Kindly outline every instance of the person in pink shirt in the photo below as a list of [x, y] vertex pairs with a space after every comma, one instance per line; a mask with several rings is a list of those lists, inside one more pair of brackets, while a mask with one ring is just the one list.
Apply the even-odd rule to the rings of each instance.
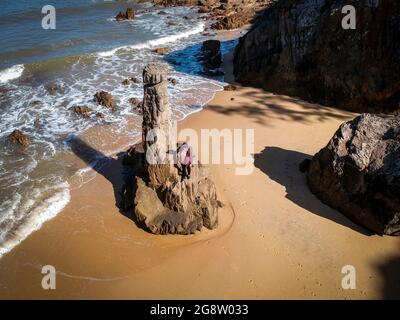
[[178, 153], [179, 157], [179, 161], [181, 165], [182, 169], [182, 181], [186, 179], [190, 179], [191, 169], [191, 167], [193, 160], [192, 150], [190, 146], [189, 147], [187, 143], [184, 143], [179, 149]]

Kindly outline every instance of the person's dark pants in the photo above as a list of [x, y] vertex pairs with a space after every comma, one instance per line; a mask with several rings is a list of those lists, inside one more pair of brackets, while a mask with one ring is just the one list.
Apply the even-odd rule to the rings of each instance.
[[190, 179], [191, 169], [190, 165], [182, 165], [182, 181], [187, 178]]

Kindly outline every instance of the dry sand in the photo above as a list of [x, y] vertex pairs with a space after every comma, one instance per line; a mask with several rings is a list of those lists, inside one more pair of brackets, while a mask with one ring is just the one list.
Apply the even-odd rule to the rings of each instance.
[[[240, 176], [235, 174], [236, 165], [212, 165], [211, 169], [216, 182], [219, 195], [225, 206], [221, 211], [219, 227], [214, 231], [205, 230], [193, 236], [154, 236], [140, 229], [116, 209], [114, 193], [120, 185], [122, 166], [120, 160], [110, 161], [108, 166], [90, 182], [71, 192], [71, 202], [57, 217], [47, 223], [0, 260], [0, 298], [57, 298], [214, 299], [360, 299], [400, 297], [400, 239], [373, 235], [355, 225], [339, 213], [324, 205], [310, 193], [306, 185], [305, 175], [298, 171], [298, 164], [324, 147], [339, 125], [356, 115], [350, 113], [308, 103], [298, 99], [270, 93], [255, 88], [240, 88], [233, 92], [218, 92], [206, 109], [189, 117], [179, 124], [181, 128], [192, 128], [198, 131], [203, 128], [253, 128], [255, 132], [255, 168], [251, 175]], [[57, 270], [57, 289], [45, 291], [41, 287], [42, 265], [54, 265]], [[341, 288], [342, 268], [346, 265], [353, 265], [357, 272], [357, 290], [345, 290]], [[231, 56], [224, 60], [227, 71], [231, 68]]]

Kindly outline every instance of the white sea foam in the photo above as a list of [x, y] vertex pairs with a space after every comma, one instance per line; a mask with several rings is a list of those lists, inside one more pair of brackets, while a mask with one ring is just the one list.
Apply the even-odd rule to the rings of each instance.
[[[34, 208], [31, 211], [26, 213], [28, 217], [18, 229], [13, 234], [13, 236], [0, 244], [0, 258], [19, 244], [33, 232], [39, 230], [45, 222], [53, 218], [62, 210], [63, 210], [70, 200], [69, 184], [65, 183], [58, 186], [59, 190], [50, 197], [42, 201], [41, 205]], [[28, 204], [27, 206], [31, 205], [33, 202]], [[20, 201], [20, 198], [15, 199]]]
[[19, 65], [15, 65], [9, 68], [0, 71], [0, 83], [6, 83], [11, 80], [13, 80], [19, 78], [22, 74], [24, 70], [24, 65], [20, 64]]
[[[14, 173], [21, 173], [18, 177], [0, 169], [0, 186], [8, 186], [17, 181], [30, 186], [14, 186], [15, 194], [22, 193], [23, 199], [14, 198], [12, 202], [0, 204], [0, 216], [5, 228], [0, 236], [0, 257], [16, 246], [30, 234], [41, 227], [44, 222], [52, 218], [65, 207], [69, 200], [69, 191], [78, 188], [95, 177], [97, 172], [91, 169], [94, 164], [75, 172], [75, 167], [67, 162], [63, 167], [60, 159], [52, 160], [58, 151], [69, 152], [68, 144], [64, 144], [66, 136], [73, 132], [77, 135], [98, 124], [118, 124], [106, 128], [107, 134], [122, 138], [123, 144], [116, 140], [112, 147], [103, 146], [101, 136], [90, 137], [96, 141], [87, 141], [105, 156], [117, 150], [123, 150], [126, 142], [129, 146], [141, 133], [139, 120], [137, 127], [128, 126], [128, 120], [139, 116], [128, 102], [130, 97], [142, 98], [143, 90], [142, 85], [121, 86], [122, 79], [133, 76], [139, 77], [146, 63], [156, 60], [165, 59], [146, 49], [169, 45], [175, 65], [171, 64], [169, 75], [178, 81], [178, 86], [169, 85], [170, 99], [174, 120], [181, 120], [191, 113], [199, 111], [217, 91], [222, 89], [220, 82], [197, 76], [201, 68], [196, 59], [192, 59], [194, 50], [198, 50], [204, 38], [201, 34], [205, 27], [203, 22], [193, 22], [194, 29], [186, 19], [174, 27], [165, 28], [165, 20], [159, 19], [161, 24], [143, 21], [139, 22], [141, 29], [152, 35], [153, 39], [139, 43], [92, 54], [88, 60], [83, 56], [71, 65], [71, 69], [56, 80], [61, 89], [57, 95], [50, 95], [46, 89], [46, 83], [38, 85], [26, 84], [10, 85], [14, 86], [12, 102], [6, 112], [1, 113], [0, 134], [3, 138], [11, 129], [20, 128], [32, 137], [32, 154], [37, 162], [21, 163], [17, 168], [12, 155], [0, 161], [5, 162], [4, 168], [10, 168], [13, 162]], [[118, 107], [116, 113], [93, 102], [93, 94], [99, 90], [107, 90], [115, 97]], [[50, 174], [63, 180], [63, 174], [73, 174], [68, 178], [69, 183], [60, 188], [54, 188], [54, 181], [29, 170], [34, 164], [38, 166], [37, 172], [43, 172], [43, 166], [48, 166]], [[105, 119], [98, 119], [94, 116], [88, 119], [76, 116], [70, 109], [73, 105], [87, 105], [96, 112], [102, 112]], [[49, 186], [46, 193], [52, 193], [43, 201], [43, 185]], [[13, 68], [15, 77], [19, 68]], [[11, 79], [12, 72], [5, 78]], [[20, 76], [24, 70], [21, 64]], [[26, 65], [26, 69], [30, 71], [30, 65]], [[2, 199], [12, 199], [8, 196]], [[26, 190], [30, 192], [27, 197]]]
[[97, 52], [96, 55], [100, 57], [107, 57], [112, 56], [119, 51], [125, 49], [137, 50], [146, 49], [150, 49], [159, 46], [168, 44], [173, 43], [177, 41], [200, 33], [205, 30], [205, 24], [206, 23], [202, 22], [193, 28], [187, 31], [175, 34], [162, 37], [157, 39], [153, 39], [145, 42], [133, 45], [124, 46], [101, 52]]

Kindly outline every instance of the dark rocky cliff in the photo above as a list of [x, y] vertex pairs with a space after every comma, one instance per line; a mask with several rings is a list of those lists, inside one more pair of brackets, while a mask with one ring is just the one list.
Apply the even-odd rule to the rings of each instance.
[[[400, 1], [385, 0], [281, 0], [265, 11], [257, 23], [240, 41], [235, 53], [234, 68], [235, 77], [240, 82], [291, 95], [296, 95], [308, 100], [359, 112], [398, 112], [400, 97]], [[356, 30], [343, 30], [341, 21], [345, 15], [341, 12], [344, 5], [353, 5], [356, 9]], [[376, 2], [376, 6], [370, 4]]]

